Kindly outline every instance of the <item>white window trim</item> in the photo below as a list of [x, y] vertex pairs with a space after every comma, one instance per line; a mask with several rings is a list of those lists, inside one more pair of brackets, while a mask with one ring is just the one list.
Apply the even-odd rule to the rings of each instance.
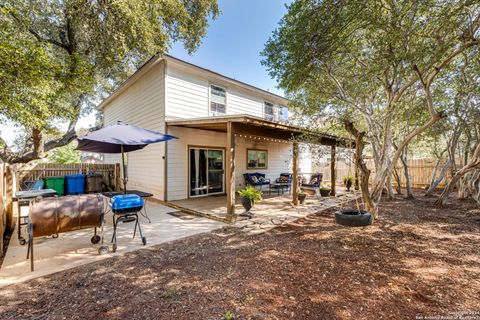
[[[264, 100], [263, 103], [262, 113], [263, 115], [263, 119], [267, 119], [266, 118], [265, 108], [267, 103], [272, 105], [272, 112], [274, 107], [275, 108], [276, 105], [274, 103], [267, 100]], [[272, 120], [267, 120], [270, 121], [275, 121], [274, 119]], [[274, 112], [272, 116], [274, 117]]]
[[215, 83], [209, 82], [208, 91], [208, 103], [207, 116], [210, 117], [212, 116], [210, 115], [211, 109], [211, 87], [214, 86], [215, 86], [224, 90], [225, 92], [225, 115], [229, 114], [228, 113], [228, 91], [227, 87], [222, 86]]

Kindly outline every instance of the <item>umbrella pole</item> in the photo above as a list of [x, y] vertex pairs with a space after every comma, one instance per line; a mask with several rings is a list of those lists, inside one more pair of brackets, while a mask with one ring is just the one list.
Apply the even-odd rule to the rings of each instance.
[[122, 160], [123, 174], [123, 178], [124, 194], [128, 193], [127, 192], [127, 188], [126, 187], [128, 179], [126, 169], [125, 158], [124, 147], [125, 146], [121, 145], [121, 154]]

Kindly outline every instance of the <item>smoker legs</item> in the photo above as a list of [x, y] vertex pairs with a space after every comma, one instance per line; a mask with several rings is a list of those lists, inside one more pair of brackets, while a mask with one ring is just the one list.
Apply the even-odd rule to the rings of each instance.
[[34, 265], [33, 246], [33, 226], [34, 225], [30, 224], [28, 226], [28, 232], [29, 236], [28, 241], [27, 256], [27, 260], [30, 256], [31, 272], [35, 271], [34, 270]]

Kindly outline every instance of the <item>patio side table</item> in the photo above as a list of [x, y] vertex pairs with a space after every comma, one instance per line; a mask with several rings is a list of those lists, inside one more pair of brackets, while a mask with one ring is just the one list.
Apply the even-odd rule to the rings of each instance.
[[281, 191], [282, 195], [285, 191], [285, 190], [289, 191], [290, 189], [290, 184], [288, 183], [271, 183], [269, 189], [269, 196], [271, 193], [273, 188], [274, 189], [277, 191], [277, 195], [279, 196]]

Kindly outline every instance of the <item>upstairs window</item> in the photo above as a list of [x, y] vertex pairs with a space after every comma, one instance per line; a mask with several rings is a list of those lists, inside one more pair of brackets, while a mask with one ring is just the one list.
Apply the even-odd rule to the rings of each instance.
[[275, 107], [272, 103], [266, 102], [264, 102], [264, 118], [267, 120], [271, 121], [275, 121]]
[[288, 109], [287, 107], [275, 105], [269, 102], [264, 102], [264, 117], [266, 120], [278, 122], [287, 122], [288, 120], [289, 114]]
[[225, 89], [222, 88], [217, 86], [212, 85], [210, 88], [210, 110], [209, 115], [212, 116], [222, 116], [226, 114], [226, 93]]
[[280, 106], [279, 109], [280, 110], [279, 115], [279, 121], [284, 122], [288, 122], [289, 115], [288, 108], [283, 106]]

